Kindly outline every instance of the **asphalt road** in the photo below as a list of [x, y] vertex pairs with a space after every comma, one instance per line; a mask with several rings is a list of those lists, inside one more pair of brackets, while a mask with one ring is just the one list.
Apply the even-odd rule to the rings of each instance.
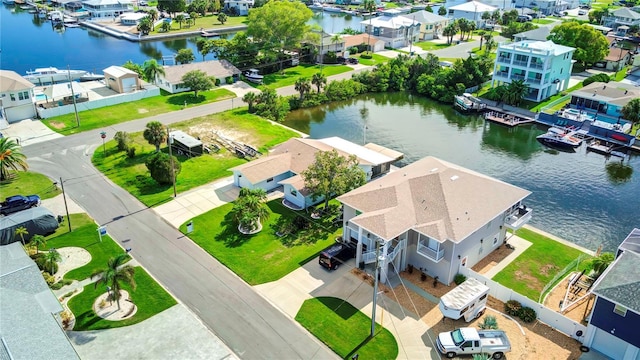
[[[142, 130], [148, 121], [157, 120], [167, 124], [226, 110], [241, 103], [240, 98], [186, 109], [149, 118], [129, 122], [24, 147], [31, 170], [45, 174], [54, 179], [63, 178], [66, 194], [84, 208], [99, 224], [107, 226], [109, 234], [126, 248], [132, 248], [132, 256], [155, 278], [177, 298], [187, 306], [235, 353], [242, 359], [337, 359], [336, 355], [291, 319], [275, 308], [233, 273], [205, 252], [128, 193], [114, 184], [93, 167], [90, 160], [93, 151], [101, 151], [100, 131], [106, 131], [110, 139], [118, 129], [130, 132]], [[176, 341], [180, 340], [180, 334], [176, 334]]]

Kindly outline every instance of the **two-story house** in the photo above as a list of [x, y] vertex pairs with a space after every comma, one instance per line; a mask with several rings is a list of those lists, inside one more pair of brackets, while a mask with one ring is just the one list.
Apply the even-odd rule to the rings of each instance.
[[583, 345], [599, 352], [613, 359], [632, 360], [640, 359], [640, 336], [637, 328], [640, 323], [640, 273], [640, 229], [635, 228], [618, 248], [616, 259], [598, 279], [593, 286], [592, 292], [596, 298], [590, 317]]
[[385, 42], [385, 47], [398, 48], [409, 46], [410, 44], [418, 41], [420, 36], [421, 23], [417, 19], [413, 19], [403, 16], [381, 16], [363, 21], [360, 23], [363, 28], [364, 33], [372, 35]]
[[35, 85], [13, 71], [5, 70], [0, 70], [0, 121], [5, 120], [9, 123], [15, 122], [29, 118], [36, 118], [36, 113], [34, 91]]
[[336, 54], [338, 56], [342, 55], [346, 49], [346, 41], [342, 36], [329, 34], [323, 31], [318, 32], [319, 37], [316, 42], [311, 43], [316, 49], [317, 57], [316, 61], [319, 63], [325, 62], [323, 60], [326, 55], [331, 52]]
[[313, 198], [304, 184], [304, 180], [301, 173], [314, 163], [316, 153], [323, 151], [336, 151], [343, 156], [356, 155], [359, 167], [365, 172], [367, 181], [380, 177], [390, 172], [391, 164], [402, 158], [403, 154], [387, 148], [371, 143], [362, 146], [337, 137], [321, 139], [293, 138], [276, 146], [268, 155], [230, 169], [233, 173], [234, 183], [237, 187], [252, 189], [258, 188], [269, 191], [282, 186], [284, 196], [283, 205], [296, 210], [300, 210], [321, 202], [322, 198]]
[[[572, 8], [567, 1], [559, 0], [516, 0], [516, 7], [523, 7], [532, 9], [537, 8], [539, 14], [546, 15], [551, 15], [555, 12], [561, 12], [567, 10], [568, 8]], [[573, 8], [578, 7], [577, 3]]]
[[537, 102], [541, 102], [551, 96], [568, 88], [573, 64], [572, 58], [575, 48], [556, 44], [551, 41], [536, 41], [527, 40], [519, 42], [499, 44], [492, 79], [492, 85], [508, 84], [515, 80], [524, 80], [529, 87], [529, 91], [525, 99]]
[[249, 9], [253, 8], [255, 1], [253, 0], [226, 0], [224, 3], [224, 10], [229, 11], [234, 8], [239, 16], [248, 16]]
[[110, 19], [116, 19], [121, 15], [128, 12], [134, 12], [134, 7], [131, 0], [83, 0], [83, 6], [89, 14], [91, 20], [98, 21], [102, 21]]
[[611, 12], [611, 15], [603, 19], [603, 25], [609, 27], [613, 28], [619, 36], [625, 36], [630, 28], [635, 26], [636, 27], [640, 26], [640, 13], [634, 11], [628, 8], [624, 7]]
[[225, 84], [229, 78], [237, 79], [241, 73], [239, 69], [226, 60], [211, 60], [206, 61], [169, 66], [164, 66], [164, 74], [157, 74], [155, 83], [160, 88], [171, 93], [176, 93], [190, 91], [190, 88], [183, 83], [182, 78], [187, 72], [198, 70], [204, 72], [207, 76], [217, 79], [221, 84]]
[[458, 5], [453, 6], [448, 9], [448, 13], [451, 18], [456, 20], [462, 18], [475, 22], [476, 28], [480, 29], [485, 27], [485, 20], [481, 19], [484, 12], [492, 13], [499, 8], [477, 1], [469, 1]]
[[406, 18], [417, 21], [421, 24], [420, 31], [419, 40], [423, 41], [428, 40], [437, 39], [442, 34], [442, 30], [448, 25], [451, 20], [449, 18], [423, 10], [406, 15], [402, 15]]
[[337, 198], [343, 205], [343, 239], [357, 245], [356, 263], [362, 266], [379, 261], [381, 281], [386, 281], [390, 274], [397, 274], [410, 264], [446, 284], [451, 283], [461, 267], [472, 267], [504, 242], [506, 230], [519, 228], [531, 219], [532, 210], [521, 203], [531, 192], [434, 157], [426, 157]]

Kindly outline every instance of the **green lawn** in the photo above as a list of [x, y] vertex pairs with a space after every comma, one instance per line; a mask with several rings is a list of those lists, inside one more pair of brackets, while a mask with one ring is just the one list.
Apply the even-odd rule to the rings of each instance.
[[102, 269], [106, 266], [109, 259], [125, 252], [118, 244], [107, 235], [102, 237], [102, 241], [100, 242], [96, 223], [86, 214], [71, 214], [72, 232], [68, 232], [68, 223], [66, 218], [55, 233], [47, 237], [46, 249], [52, 248], [75, 247], [80, 247], [88, 251], [91, 256], [91, 260], [88, 264], [70, 271], [64, 275], [64, 279], [80, 281], [90, 277], [93, 273]]
[[[524, 100], [520, 107], [528, 109], [534, 112], [540, 111], [549, 104], [574, 91], [580, 89], [585, 85], [581, 82], [572, 87], [557, 94], [540, 103]], [[559, 106], [557, 105], [553, 108], [555, 109]]]
[[96, 315], [92, 308], [95, 301], [98, 297], [106, 292], [106, 288], [102, 286], [95, 288], [94, 284], [90, 284], [84, 287], [84, 290], [69, 301], [69, 307], [75, 316], [76, 322], [73, 330], [78, 331], [94, 330], [115, 328], [132, 325], [143, 321], [177, 304], [176, 300], [157, 283], [152, 278], [142, 267], [135, 267], [135, 272], [134, 277], [136, 284], [136, 290], [132, 291], [131, 287], [127, 284], [123, 284], [122, 288], [129, 292], [132, 301], [137, 307], [137, 311], [131, 318], [120, 321], [111, 321], [105, 320]]
[[504, 269], [494, 276], [493, 280], [533, 300], [538, 301], [541, 292], [546, 284], [550, 282], [556, 274], [581, 255], [586, 256], [580, 265], [579, 270], [586, 269], [589, 264], [590, 256], [574, 248], [553, 240], [526, 228], [516, 231], [518, 236], [533, 244]]
[[162, 95], [145, 99], [91, 110], [82, 111], [78, 113], [80, 124], [78, 128], [74, 113], [47, 119], [41, 121], [52, 130], [64, 135], [68, 135], [93, 129], [100, 128], [128, 121], [162, 114], [183, 109], [185, 102], [187, 106], [196, 105], [201, 105], [235, 97], [234, 93], [225, 89], [216, 89], [211, 91], [199, 92], [198, 97], [194, 99], [193, 92], [189, 92], [170, 95]]
[[326, 77], [354, 70], [350, 67], [345, 65], [324, 65], [321, 67], [318, 65], [310, 65], [306, 64], [284, 69], [283, 73], [278, 72], [270, 74], [264, 76], [262, 85], [250, 83], [248, 84], [259, 88], [264, 87], [274, 89], [286, 86], [294, 85], [296, 80], [299, 78], [304, 77], [311, 79], [313, 75], [321, 71]]
[[[336, 237], [341, 234], [342, 228], [330, 225], [330, 218], [323, 221], [314, 221], [309, 229], [303, 230], [297, 233], [279, 238], [275, 234], [282, 222], [292, 220], [299, 214], [306, 215], [286, 208], [281, 204], [281, 199], [276, 199], [267, 203], [271, 213], [269, 219], [263, 223], [262, 231], [254, 235], [244, 235], [240, 234], [230, 212], [234, 204], [229, 204], [216, 208], [193, 219], [194, 231], [188, 235], [192, 240], [239, 276], [250, 285], [254, 285], [277, 280], [309, 261], [315, 258], [319, 252], [334, 242]], [[179, 227], [182, 232], [186, 232], [186, 224]]]
[[380, 64], [386, 63], [389, 59], [390, 58], [380, 55], [373, 53], [371, 59], [366, 59], [362, 58], [360, 54], [353, 56], [359, 59], [359, 63], [364, 65], [373, 66]]
[[[137, 156], [130, 160], [123, 151], [118, 153], [114, 139], [106, 143], [106, 159], [102, 150], [95, 151], [92, 160], [94, 165], [115, 183], [129, 192], [147, 206], [153, 206], [170, 199], [173, 195], [173, 189], [170, 184], [160, 185], [151, 178], [145, 164], [146, 158], [154, 153], [155, 147], [147, 143], [139, 132], [132, 135]], [[228, 136], [236, 136], [238, 140], [252, 145], [264, 153], [273, 146], [299, 135], [291, 130], [275, 124], [255, 115], [248, 114], [246, 108], [239, 108], [234, 110], [207, 116], [172, 125], [172, 129], [182, 130], [196, 136], [191, 129], [196, 128], [219, 129]], [[232, 174], [228, 169], [246, 162], [222, 148], [219, 152], [191, 158], [178, 156], [182, 168], [180, 173], [177, 177], [176, 186], [178, 192], [183, 192]], [[210, 134], [211, 130], [207, 130], [201, 134]], [[162, 151], [167, 151], [167, 147], [162, 145]]]
[[[195, 24], [184, 22], [180, 25], [177, 21], [173, 20], [171, 29], [169, 33], [174, 33], [198, 31], [202, 28], [209, 30], [221, 30], [230, 27], [247, 24], [247, 16], [228, 16], [226, 22], [222, 25], [218, 20], [217, 15], [208, 15], [204, 17], [199, 17], [195, 19]], [[156, 26], [150, 35], [156, 35], [167, 34], [162, 30], [161, 26]]]
[[344, 359], [350, 359], [357, 353], [360, 359], [395, 359], [398, 355], [398, 348], [396, 340], [390, 332], [376, 323], [375, 334], [373, 338], [369, 338], [371, 327], [371, 318], [360, 311], [347, 302], [333, 297], [319, 297], [306, 300], [298, 312], [295, 318], [300, 324]]
[[534, 19], [533, 22], [537, 24], [543, 24], [541, 25], [548, 24], [554, 23], [558, 21], [556, 21], [549, 19], [543, 18], [545, 19]]
[[61, 193], [61, 191], [58, 186], [53, 186], [53, 181], [46, 176], [39, 173], [27, 171], [20, 171], [18, 172], [10, 172], [16, 176], [9, 181], [0, 182], [0, 192], [2, 200], [8, 196], [17, 195], [30, 195], [35, 194], [39, 195], [41, 199], [46, 199], [54, 197]]
[[452, 46], [452, 44], [428, 41], [423, 41], [425, 42], [418, 42], [414, 44], [422, 49], [427, 51], [432, 50], [438, 50], [446, 48]]

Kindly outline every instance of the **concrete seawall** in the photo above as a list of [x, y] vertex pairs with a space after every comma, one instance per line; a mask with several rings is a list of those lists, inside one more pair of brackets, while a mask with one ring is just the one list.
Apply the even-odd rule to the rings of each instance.
[[[82, 21], [80, 25], [90, 29], [96, 30], [114, 37], [134, 42], [152, 41], [170, 39], [200, 36], [202, 31], [198, 29], [192, 31], [182, 32], [171, 32], [164, 34], [148, 35], [142, 36], [114, 29], [109, 26], [94, 22], [88, 21]], [[221, 34], [226, 33], [231, 33], [246, 30], [248, 26], [244, 25], [239, 25], [235, 26], [232, 26], [219, 29], [201, 29], [205, 31], [214, 31]]]

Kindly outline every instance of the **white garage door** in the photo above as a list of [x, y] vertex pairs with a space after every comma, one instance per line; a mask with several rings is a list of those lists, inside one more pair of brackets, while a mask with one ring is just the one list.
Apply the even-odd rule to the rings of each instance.
[[134, 78], [125, 78], [123, 79], [122, 80], [123, 92], [130, 92], [136, 90], [136, 79]]
[[19, 121], [30, 118], [36, 118], [35, 110], [35, 106], [32, 104], [26, 104], [20, 106], [5, 108], [6, 117], [8, 122], [11, 123]]
[[614, 359], [622, 359], [624, 356], [627, 347], [627, 343], [620, 339], [602, 330], [598, 329], [595, 334], [591, 347], [591, 348], [600, 352]]

